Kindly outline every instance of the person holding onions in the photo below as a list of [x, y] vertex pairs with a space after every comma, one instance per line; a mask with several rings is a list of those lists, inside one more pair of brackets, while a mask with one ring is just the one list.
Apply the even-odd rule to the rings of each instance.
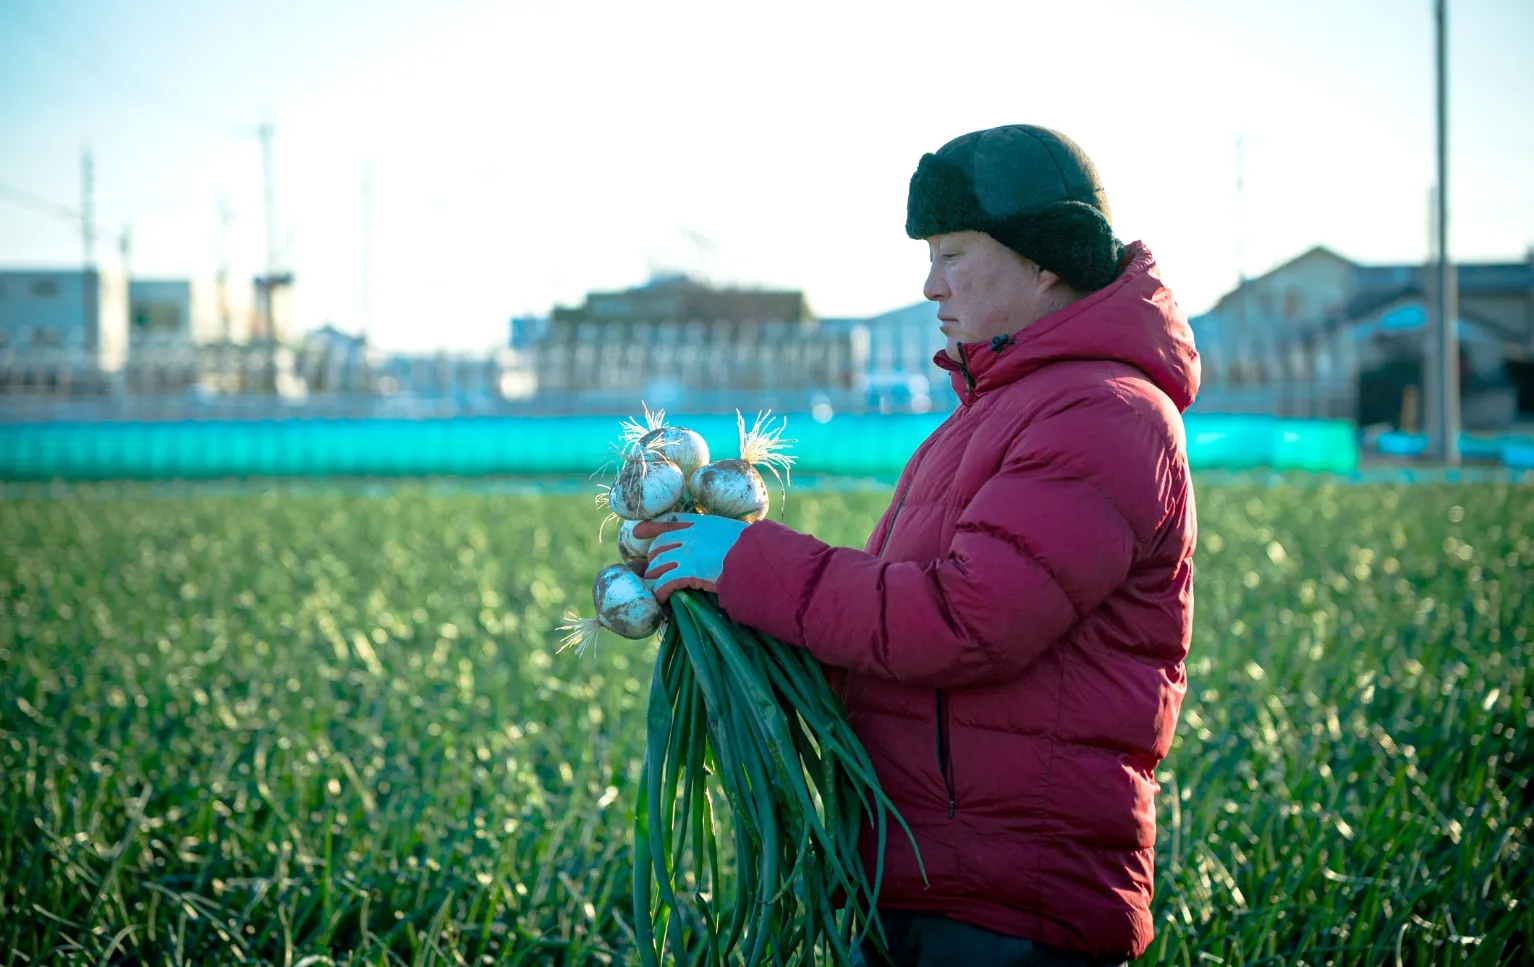
[[[1107, 964], [1135, 958], [1150, 944], [1157, 765], [1169, 750], [1186, 684], [1184, 664], [1191, 641], [1196, 513], [1181, 416], [1198, 393], [1200, 365], [1190, 329], [1147, 246], [1118, 242], [1097, 170], [1079, 146], [1060, 133], [1021, 123], [965, 134], [920, 159], [908, 192], [906, 234], [927, 244], [931, 260], [923, 294], [935, 303], [947, 346], [935, 359], [953, 381], [960, 405], [911, 456], [885, 512], [862, 549], [835, 547], [767, 519], [748, 524], [701, 514], [638, 524], [634, 534], [650, 541], [647, 576], [661, 601], [679, 587], [713, 591], [732, 619], [810, 652], [826, 667], [887, 794], [913, 829], [921, 860], [903, 836], [887, 838], [880, 909], [889, 940], [888, 959], [865, 944], [868, 965]], [[873, 865], [876, 844], [864, 836], [864, 862]]]

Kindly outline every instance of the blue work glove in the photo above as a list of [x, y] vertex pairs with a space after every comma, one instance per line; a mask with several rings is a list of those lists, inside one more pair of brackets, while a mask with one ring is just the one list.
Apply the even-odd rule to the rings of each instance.
[[674, 590], [685, 588], [714, 592], [721, 573], [725, 557], [748, 523], [720, 516], [678, 513], [665, 515], [653, 521], [642, 522], [634, 528], [634, 535], [640, 539], [652, 538], [645, 580], [654, 582], [654, 594], [663, 604]]

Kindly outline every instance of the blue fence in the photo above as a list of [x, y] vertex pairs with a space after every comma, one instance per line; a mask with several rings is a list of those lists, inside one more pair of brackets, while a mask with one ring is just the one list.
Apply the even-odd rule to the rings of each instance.
[[[262, 477], [540, 476], [587, 475], [612, 458], [611, 448], [619, 433], [619, 417], [566, 416], [562, 417], [469, 417], [446, 419], [312, 419], [145, 422], [61, 422], [0, 424], [0, 480], [216, 479]], [[1358, 467], [1358, 449], [1353, 426], [1341, 421], [1288, 420], [1261, 416], [1191, 416], [1186, 417], [1189, 457], [1194, 468], [1302, 470], [1345, 473]], [[795, 471], [817, 475], [884, 478], [896, 476], [910, 455], [947, 414], [836, 415], [825, 421], [790, 414], [785, 436], [794, 440]], [[718, 455], [736, 455], [737, 428], [733, 415], [672, 416], [671, 422], [698, 430]]]

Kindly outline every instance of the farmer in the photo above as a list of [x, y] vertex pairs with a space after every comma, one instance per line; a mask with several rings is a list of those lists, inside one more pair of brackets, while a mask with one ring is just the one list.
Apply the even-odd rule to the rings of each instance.
[[[935, 362], [949, 372], [961, 404], [912, 456], [864, 550], [832, 546], [768, 520], [747, 524], [693, 514], [636, 528], [639, 537], [654, 535], [648, 571], [662, 600], [678, 587], [717, 591], [721, 607], [735, 620], [811, 652], [826, 666], [884, 789], [914, 832], [926, 880], [905, 835], [891, 831], [879, 904], [892, 960], [863, 944], [868, 965], [1107, 964], [1139, 956], [1152, 940], [1155, 767], [1168, 752], [1184, 691], [1192, 619], [1195, 510], [1180, 414], [1195, 399], [1200, 367], [1191, 332], [1147, 247], [1114, 239], [1108, 203], [1092, 162], [1072, 140], [1043, 128], [1013, 125], [963, 135], [922, 158], [910, 183], [906, 231], [930, 248], [924, 295], [935, 303], [948, 346]], [[864, 862], [872, 866], [874, 843], [864, 830]]]

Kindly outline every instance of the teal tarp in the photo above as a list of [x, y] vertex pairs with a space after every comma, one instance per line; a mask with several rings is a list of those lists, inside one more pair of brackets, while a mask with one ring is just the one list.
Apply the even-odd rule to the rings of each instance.
[[[361, 419], [0, 424], [0, 478], [15, 480], [78, 479], [210, 479], [239, 477], [586, 475], [612, 459], [611, 446], [619, 437], [620, 417], [483, 417], [413, 420]], [[1305, 470], [1345, 473], [1357, 468], [1358, 452], [1353, 426], [1341, 421], [1283, 420], [1269, 416], [1187, 416], [1188, 459], [1194, 468]], [[839, 415], [822, 424], [805, 415], [790, 415], [784, 436], [794, 440], [795, 471], [820, 475], [891, 478], [947, 414]], [[692, 428], [704, 435], [717, 456], [736, 456], [738, 432], [733, 415], [674, 416], [670, 422]]]

